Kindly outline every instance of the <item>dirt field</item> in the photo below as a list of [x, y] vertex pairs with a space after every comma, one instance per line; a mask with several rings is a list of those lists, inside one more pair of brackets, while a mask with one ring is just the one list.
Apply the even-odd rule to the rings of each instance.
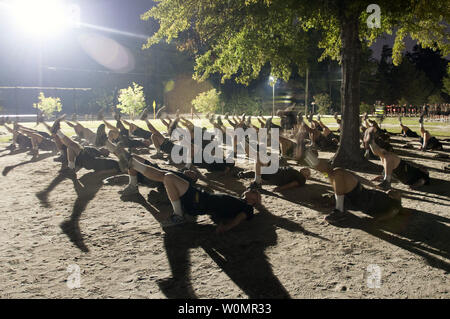
[[[443, 168], [450, 160], [433, 158], [434, 154], [417, 151], [401, 149], [406, 139], [394, 136], [393, 143], [400, 156], [430, 168], [432, 184], [418, 191], [397, 183], [392, 186], [403, 191], [404, 212], [390, 222], [376, 223], [358, 211], [342, 228], [324, 223], [324, 217], [333, 208], [334, 200], [323, 199], [322, 194], [332, 193], [326, 178], [316, 172], [306, 186], [281, 193], [272, 193], [274, 187], [266, 186], [263, 195], [263, 202], [267, 210], [256, 215], [253, 219], [222, 235], [217, 235], [209, 218], [200, 218], [197, 224], [178, 226], [165, 232], [154, 218], [172, 211], [169, 205], [146, 201], [150, 188], [140, 187], [141, 196], [124, 202], [118, 193], [124, 185], [102, 185], [103, 176], [84, 170], [78, 171], [78, 178], [85, 187], [75, 190], [73, 181], [58, 175], [59, 165], [45, 152], [37, 162], [29, 162], [31, 156], [24, 153], [10, 155], [6, 152], [0, 152], [0, 168], [3, 172], [0, 182], [1, 213], [0, 218], [0, 298], [316, 298], [449, 298], [450, 280], [450, 175]], [[205, 173], [212, 182], [210, 188], [217, 190], [228, 189], [231, 194], [240, 194], [251, 181], [222, 176], [218, 173]], [[71, 283], [76, 267], [80, 269], [80, 288], [72, 288]], [[378, 289], [370, 285], [378, 270], [381, 281]], [[359, 173], [373, 179], [373, 174]], [[332, 154], [320, 153], [324, 158]], [[444, 148], [450, 149], [448, 141]]]

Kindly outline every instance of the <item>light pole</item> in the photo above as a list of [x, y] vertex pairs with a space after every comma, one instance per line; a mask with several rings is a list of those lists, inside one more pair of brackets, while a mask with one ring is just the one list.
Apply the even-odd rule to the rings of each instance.
[[273, 100], [272, 117], [273, 117], [275, 113], [275, 108], [274, 97], [275, 87], [277, 79], [273, 76], [271, 75], [269, 78], [269, 83], [272, 87], [273, 95]]

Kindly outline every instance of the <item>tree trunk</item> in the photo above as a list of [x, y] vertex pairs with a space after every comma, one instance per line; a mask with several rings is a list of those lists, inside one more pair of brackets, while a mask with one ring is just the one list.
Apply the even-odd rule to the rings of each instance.
[[341, 52], [342, 64], [341, 103], [342, 115], [340, 145], [337, 152], [333, 159], [333, 166], [349, 168], [362, 167], [367, 166], [367, 162], [364, 158], [360, 146], [359, 112], [360, 110], [360, 95], [361, 43], [359, 39], [359, 25], [358, 15], [349, 16], [341, 16], [341, 32], [342, 50]]

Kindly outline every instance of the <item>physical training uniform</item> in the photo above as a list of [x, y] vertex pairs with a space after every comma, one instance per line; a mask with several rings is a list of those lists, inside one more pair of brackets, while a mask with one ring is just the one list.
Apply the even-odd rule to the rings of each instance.
[[283, 167], [279, 168], [277, 172], [273, 174], [262, 174], [260, 178], [267, 183], [272, 185], [281, 186], [286, 185], [296, 180], [299, 184], [299, 186], [303, 186], [306, 182], [306, 179], [302, 173], [298, 171], [291, 167]]
[[420, 169], [412, 164], [405, 161], [401, 160], [399, 164], [395, 170], [393, 170], [393, 176], [403, 183], [407, 185], [413, 185], [421, 179], [425, 179], [425, 184], [429, 184], [430, 179], [428, 173]]
[[393, 150], [393, 148], [391, 144], [380, 137], [376, 137], [375, 139], [375, 143], [380, 147], [390, 152], [394, 151]]
[[102, 154], [98, 149], [91, 147], [86, 146], [80, 153], [76, 158], [75, 165], [87, 169], [91, 169], [95, 171], [111, 170], [115, 170], [120, 171], [119, 163], [115, 160], [106, 158], [104, 158]]
[[391, 211], [397, 210], [401, 210], [401, 201], [392, 198], [385, 193], [377, 190], [368, 189], [364, 188], [359, 181], [357, 185], [351, 192], [345, 194], [345, 208], [358, 210], [371, 216], [375, 217], [386, 214]]
[[145, 139], [150, 139], [152, 135], [152, 133], [143, 129], [139, 127], [135, 127], [137, 128], [133, 131], [132, 135]]
[[211, 219], [217, 224], [224, 221], [228, 221], [234, 218], [239, 214], [243, 212], [247, 215], [247, 220], [251, 219], [254, 214], [253, 207], [247, 204], [245, 200], [224, 194], [210, 194], [191, 185], [183, 196], [180, 197], [180, 201], [182, 205], [184, 213], [194, 216], [199, 215], [210, 215]]
[[30, 138], [26, 136], [21, 134], [17, 134], [16, 138], [16, 142], [19, 146], [21, 148], [30, 148], [32, 147], [32, 143]]
[[52, 140], [44, 137], [42, 141], [38, 144], [38, 148], [45, 151], [55, 151], [57, 148], [55, 142]]
[[[433, 136], [428, 141], [427, 145], [425, 149], [435, 150], [439, 150], [443, 149], [443, 145], [442, 144], [438, 139]], [[420, 137], [420, 142], [423, 146], [423, 137]]]
[[296, 117], [295, 113], [291, 112], [287, 112], [289, 113], [283, 115], [281, 118], [281, 127], [285, 130], [293, 129], [295, 127], [296, 121]]
[[337, 144], [333, 140], [333, 136], [331, 133], [327, 136], [325, 136], [321, 134], [320, 135], [317, 141], [317, 144], [320, 149], [324, 151], [329, 150], [334, 150], [338, 147]]
[[220, 171], [224, 171], [228, 168], [232, 169], [235, 165], [235, 163], [227, 163], [225, 159], [224, 159], [222, 163], [217, 162], [209, 163], [204, 162], [200, 163], [195, 163], [195, 166], [206, 169], [210, 172]]
[[417, 133], [413, 131], [408, 128], [405, 132], [404, 130], [404, 135], [406, 135], [408, 137], [418, 138], [420, 137]]
[[49, 139], [53, 138], [52, 137], [51, 135], [46, 132], [36, 131], [36, 133], [37, 133], [43, 137]]
[[174, 149], [175, 144], [167, 138], [166, 138], [162, 144], [160, 146], [160, 150], [165, 153], [167, 154], [171, 154], [173, 147]]

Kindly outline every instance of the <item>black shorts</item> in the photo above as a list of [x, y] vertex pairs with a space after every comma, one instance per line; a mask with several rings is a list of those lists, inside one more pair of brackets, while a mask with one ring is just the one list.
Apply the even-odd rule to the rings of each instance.
[[276, 173], [272, 174], [262, 174], [261, 177], [264, 181], [272, 185], [281, 186], [286, 185], [296, 180], [299, 184], [299, 186], [303, 186], [306, 182], [306, 179], [302, 173], [290, 167], [284, 167], [279, 169]]
[[393, 176], [397, 179], [404, 184], [408, 185], [412, 185], [421, 179], [425, 179], [425, 184], [428, 184], [430, 179], [429, 174], [417, 167], [401, 159], [400, 163], [394, 171], [393, 169]]
[[30, 138], [24, 135], [20, 134], [18, 134], [16, 138], [16, 142], [19, 146], [21, 148], [30, 148], [32, 147], [32, 143]]
[[409, 129], [404, 133], [407, 137], [417, 138], [421, 137], [415, 132]]
[[45, 138], [50, 139], [52, 138], [52, 136], [46, 132], [37, 131], [38, 134]]
[[325, 137], [322, 133], [318, 139], [317, 144], [320, 149], [320, 150], [324, 151], [333, 150], [337, 148], [337, 145], [330, 135], [332, 134], [329, 134], [329, 135]]
[[283, 152], [286, 154], [283, 154], [287, 157], [293, 158], [294, 156], [294, 148], [295, 148], [294, 144], [290, 144], [290, 146]]
[[438, 150], [442, 149], [443, 147], [442, 143], [436, 138], [435, 137], [431, 137], [428, 141], [427, 148]]
[[205, 162], [198, 164], [194, 164], [197, 166], [201, 168], [205, 168], [206, 169], [210, 172], [220, 171], [224, 171], [228, 168], [232, 169], [235, 165], [235, 163], [227, 163], [225, 160], [221, 163], [216, 162], [210, 163], [205, 163]]
[[190, 215], [195, 215], [197, 214], [200, 207], [200, 191], [194, 187], [190, 185], [185, 194], [183, 194], [180, 198], [180, 202], [182, 206], [183, 212]]
[[393, 150], [393, 148], [391, 144], [383, 139], [379, 137], [378, 136], [375, 140], [375, 143], [380, 147], [387, 151], [392, 152]]
[[45, 151], [53, 151], [57, 149], [56, 146], [56, 144], [51, 140], [46, 138], [45, 137], [41, 143], [39, 143], [38, 148]]
[[331, 131], [327, 137], [329, 140], [337, 139], [335, 140], [339, 141], [339, 136], [335, 134], [332, 132]]
[[94, 148], [90, 147], [85, 147], [76, 158], [75, 165], [89, 170], [99, 171], [110, 170], [115, 170], [120, 171], [119, 163], [115, 160], [102, 157], [96, 155], [100, 154], [100, 152]]
[[115, 140], [116, 143], [121, 141], [121, 139], [124, 143], [126, 147], [131, 148], [143, 148], [148, 147], [143, 141], [143, 140], [136, 138], [131, 138], [127, 136], [124, 138], [120, 139], [120, 138]]
[[152, 135], [152, 133], [143, 129], [139, 127], [137, 127], [132, 134], [133, 135], [137, 137], [139, 137], [145, 139], [150, 139]]
[[[427, 144], [426, 149], [435, 150], [439, 150], [443, 149], [443, 145], [442, 144], [438, 139], [433, 136], [429, 139]], [[420, 141], [420, 142], [423, 146], [423, 139], [421, 136]]]
[[394, 199], [389, 196], [384, 192], [377, 190], [367, 189], [363, 187], [359, 182], [356, 187], [350, 192], [345, 195], [345, 199], [344, 203], [346, 208], [351, 209], [358, 210], [371, 216], [375, 217], [386, 214], [391, 211], [397, 209], [401, 209], [401, 201]]
[[174, 147], [175, 146], [173, 142], [166, 138], [162, 144], [161, 143], [160, 150], [163, 152], [167, 154], [171, 154], [172, 150]]

